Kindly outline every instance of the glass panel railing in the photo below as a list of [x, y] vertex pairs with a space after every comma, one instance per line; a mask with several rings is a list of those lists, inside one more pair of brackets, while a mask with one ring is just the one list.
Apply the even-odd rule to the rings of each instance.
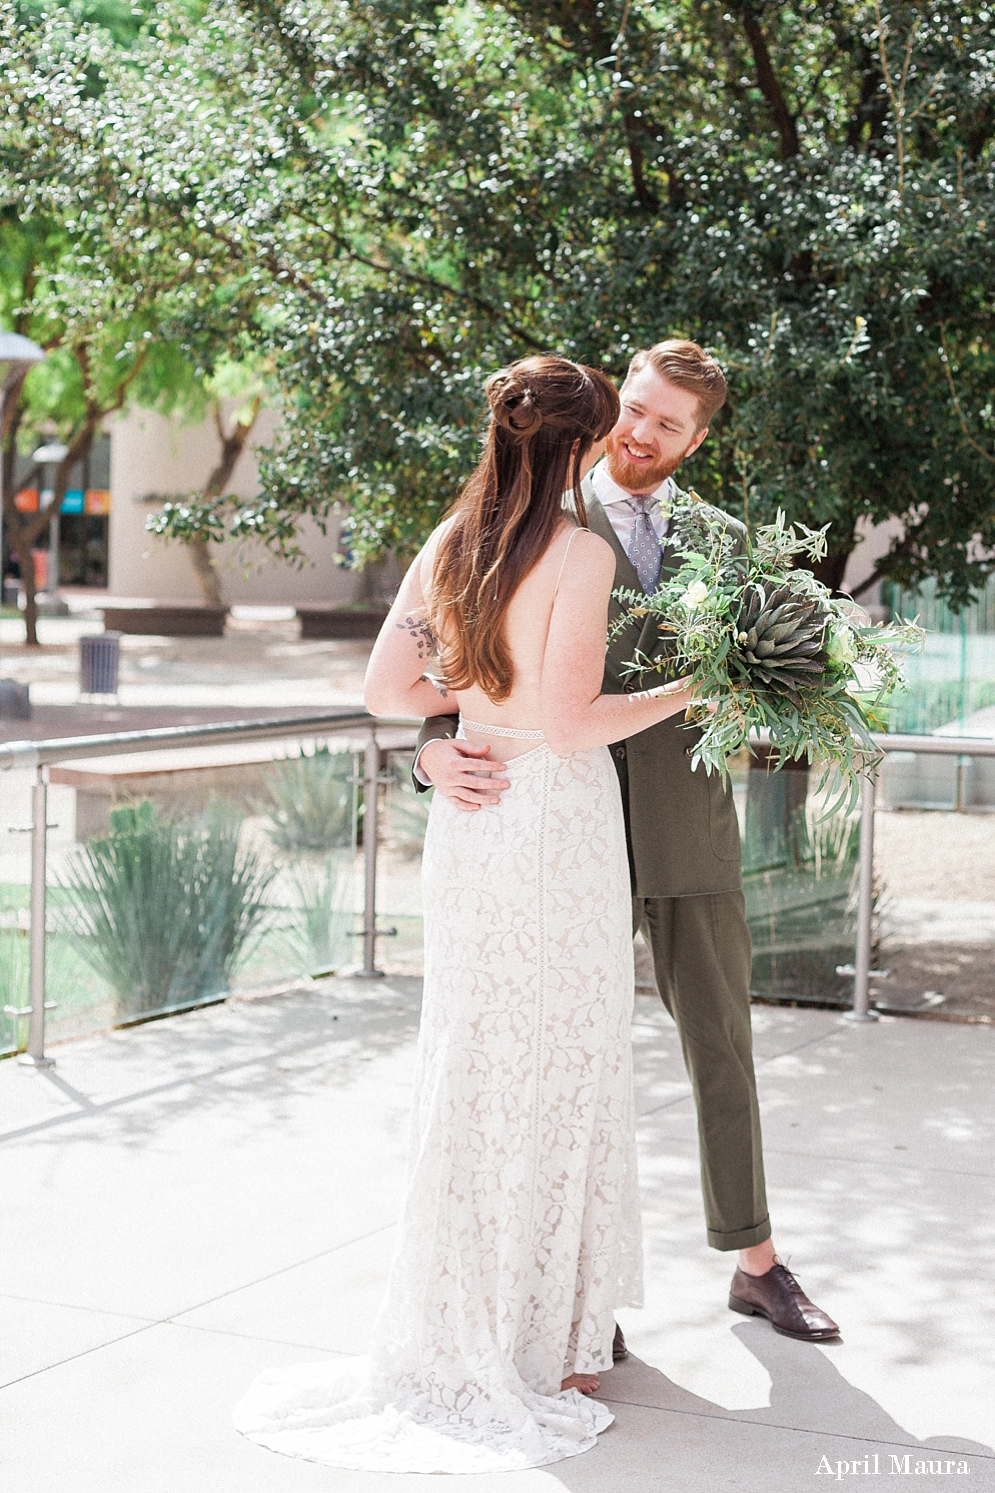
[[218, 998], [229, 990], [257, 987], [343, 968], [357, 957], [356, 927], [363, 883], [357, 857], [357, 752], [332, 738], [327, 743], [286, 741], [155, 752], [52, 767], [51, 801], [62, 795], [69, 833], [52, 832], [49, 855], [47, 990], [55, 1004], [46, 1024], [51, 1040], [104, 1026], [126, 1023]]
[[357, 921], [362, 904], [362, 874], [358, 859], [357, 838], [361, 753], [333, 739], [325, 743], [309, 744], [261, 770], [261, 793], [254, 796], [244, 833], [253, 836], [275, 872], [269, 897], [270, 913], [264, 934], [239, 971], [240, 986], [285, 979], [289, 974], [312, 975], [334, 972], [352, 963], [357, 958]]
[[411, 778], [413, 749], [393, 749], [385, 753], [387, 783], [382, 803], [378, 871], [378, 922], [382, 929], [394, 929], [378, 944], [378, 964], [391, 973], [420, 975], [423, 969], [422, 940], [421, 856], [432, 793], [416, 793]]
[[859, 811], [832, 805], [840, 787], [835, 781], [819, 789], [816, 774], [794, 766], [769, 772], [761, 757], [735, 764], [734, 787], [743, 843], [744, 893], [754, 949], [752, 987], [755, 997], [810, 1004], [850, 1005], [853, 993], [852, 978], [836, 973], [840, 966], [852, 965], [856, 930], [856, 877], [859, 835]]
[[929, 1012], [991, 1022], [995, 1017], [995, 818], [986, 813], [878, 809], [875, 825], [876, 968], [888, 973], [871, 981], [872, 1000], [882, 1010]]
[[[260, 988], [357, 966], [360, 961], [364, 881], [362, 817], [363, 740], [344, 737], [162, 751], [52, 766], [49, 799], [47, 970], [48, 1031], [51, 1040], [207, 1002], [235, 989]], [[819, 789], [805, 770], [770, 771], [756, 758], [733, 763], [734, 791], [743, 839], [747, 913], [754, 941], [753, 990], [758, 999], [849, 1006], [853, 977], [838, 970], [853, 963], [859, 815], [829, 804], [835, 789]], [[887, 765], [877, 818], [874, 968], [891, 970], [887, 983], [877, 976], [872, 995], [885, 1008], [995, 1013], [995, 870], [995, 820], [983, 813], [888, 812]], [[411, 731], [387, 731], [380, 773], [377, 964], [391, 974], [420, 974], [422, 969], [421, 855], [431, 795], [415, 794], [411, 781]], [[3, 843], [0, 847], [0, 984], [4, 1008], [0, 1052], [26, 1046], [30, 951], [30, 838], [32, 773], [15, 769], [5, 779]], [[923, 758], [922, 772], [960, 764]], [[975, 758], [974, 771], [988, 771], [989, 762]]]
[[29, 1005], [29, 914], [31, 795], [33, 774], [18, 770], [5, 773], [0, 780], [3, 807], [0, 813], [0, 1054], [12, 1053], [27, 1046], [28, 1021], [13, 1014]]
[[[936, 581], [928, 581], [918, 588], [908, 590], [893, 586], [883, 588], [883, 598], [896, 617], [917, 618], [926, 633], [923, 650], [902, 661], [909, 688], [897, 695], [890, 705], [888, 730], [902, 733], [995, 736], [995, 578], [957, 613], [938, 597]], [[924, 779], [920, 787], [909, 781], [908, 790], [925, 794], [932, 786], [928, 762], [920, 761]], [[907, 765], [905, 779], [915, 779], [916, 771]]]

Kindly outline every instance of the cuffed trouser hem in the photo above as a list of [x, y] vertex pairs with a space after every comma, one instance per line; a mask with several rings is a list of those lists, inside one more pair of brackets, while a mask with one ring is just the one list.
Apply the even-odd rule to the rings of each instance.
[[771, 1226], [769, 1218], [765, 1218], [762, 1222], [751, 1228], [731, 1233], [725, 1233], [710, 1229], [707, 1230], [707, 1241], [710, 1247], [722, 1251], [741, 1250], [763, 1243], [771, 1237]]

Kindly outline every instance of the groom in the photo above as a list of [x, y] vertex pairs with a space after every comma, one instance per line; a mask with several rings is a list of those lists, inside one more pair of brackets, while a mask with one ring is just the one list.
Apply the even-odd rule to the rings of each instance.
[[[710, 1245], [740, 1254], [728, 1304], [740, 1313], [766, 1316], [779, 1332], [816, 1342], [838, 1336], [838, 1326], [809, 1300], [775, 1254], [766, 1204], [760, 1126], [753, 1065], [749, 996], [751, 949], [742, 888], [739, 830], [731, 790], [716, 775], [690, 771], [694, 736], [677, 716], [610, 747], [621, 785], [633, 888], [633, 923], [650, 945], [659, 992], [677, 1026], [697, 1108], [703, 1194]], [[608, 541], [617, 556], [616, 587], [653, 593], [662, 577], [679, 567], [679, 556], [667, 545], [668, 511], [678, 491], [672, 475], [706, 438], [710, 421], [726, 400], [726, 384], [718, 363], [693, 342], [672, 339], [635, 354], [622, 389], [620, 418], [607, 440], [606, 457], [585, 480], [583, 490], [590, 528]], [[416, 778], [468, 811], [496, 802], [508, 783], [487, 749], [454, 740], [456, 719], [442, 715], [427, 722], [419, 739]], [[633, 623], [611, 643], [602, 690], [616, 695], [636, 686], [624, 674], [636, 648], [651, 657], [656, 650], [656, 621]], [[734, 519], [719, 514], [743, 546], [746, 530]], [[615, 1357], [626, 1353], [620, 1330], [616, 1336]], [[620, 614], [613, 599], [611, 621]]]

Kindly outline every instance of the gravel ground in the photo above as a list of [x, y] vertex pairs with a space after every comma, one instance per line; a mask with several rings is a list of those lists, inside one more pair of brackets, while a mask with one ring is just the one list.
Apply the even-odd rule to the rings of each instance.
[[982, 813], [924, 812], [898, 810], [877, 812], [875, 824], [875, 865], [888, 897], [931, 898], [946, 901], [995, 901], [995, 815]]

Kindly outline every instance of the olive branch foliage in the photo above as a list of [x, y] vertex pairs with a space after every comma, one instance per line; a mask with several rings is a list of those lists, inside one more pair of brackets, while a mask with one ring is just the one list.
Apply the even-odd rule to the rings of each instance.
[[[690, 756], [692, 765], [728, 777], [727, 758], [749, 747], [755, 732], [769, 737], [772, 767], [804, 758], [821, 768], [823, 780], [838, 772], [842, 787], [828, 810], [856, 802], [860, 775], [881, 756], [871, 734], [885, 724], [884, 703], [903, 683], [900, 656], [922, 646], [923, 632], [915, 623], [864, 625], [850, 599], [836, 597], [799, 559], [817, 563], [826, 553], [828, 524], [815, 531], [801, 523], [787, 524], [783, 511], [748, 537], [745, 550], [723, 516], [690, 492], [677, 496], [670, 518], [670, 541], [683, 562], [651, 596], [624, 588], [613, 593], [623, 610], [612, 629], [612, 638], [648, 617], [658, 618], [659, 644], [653, 655], [637, 649], [627, 665], [629, 680], [645, 687], [654, 673], [686, 678], [698, 702], [688, 709], [686, 724], [701, 731]], [[768, 656], [757, 657], [757, 631], [767, 619]], [[788, 674], [768, 667], [786, 658]]]

